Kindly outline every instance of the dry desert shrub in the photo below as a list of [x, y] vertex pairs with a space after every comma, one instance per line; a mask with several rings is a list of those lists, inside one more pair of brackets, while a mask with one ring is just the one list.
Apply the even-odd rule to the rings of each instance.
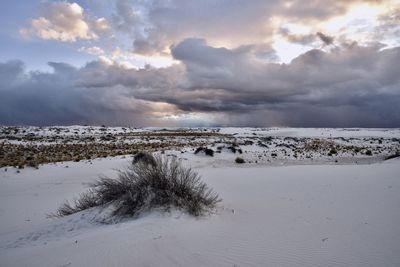
[[71, 204], [68, 202], [64, 203], [57, 211], [56, 216], [65, 216], [90, 208], [100, 206], [105, 207], [110, 205], [113, 209], [112, 215], [120, 217], [131, 217], [136, 216], [143, 212], [161, 208], [167, 210], [174, 207], [182, 210], [192, 215], [197, 216], [201, 215], [213, 209], [220, 200], [217, 194], [210, 189], [200, 178], [198, 174], [190, 168], [184, 168], [176, 158], [168, 158], [160, 156], [153, 157], [151, 154], [144, 153], [134, 161], [126, 169], [120, 170], [117, 179], [103, 177], [93, 183], [88, 191], [80, 195], [80, 197]]

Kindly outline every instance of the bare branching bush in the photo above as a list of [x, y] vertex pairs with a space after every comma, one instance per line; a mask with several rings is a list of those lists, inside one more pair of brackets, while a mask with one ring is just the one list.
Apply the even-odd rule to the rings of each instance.
[[95, 193], [92, 189], [90, 189], [86, 192], [82, 193], [79, 197], [79, 198], [74, 200], [72, 206], [67, 200], [57, 211], [56, 216], [65, 216], [70, 215], [77, 212], [94, 207], [98, 205], [98, 198]]
[[[220, 200], [217, 194], [212, 191], [205, 183], [201, 181], [200, 176], [190, 168], [184, 168], [176, 158], [168, 158], [159, 156], [153, 157], [147, 153], [144, 160], [133, 161], [131, 165], [124, 170], [120, 170], [117, 179], [103, 177], [92, 184], [88, 192], [84, 193], [72, 204], [68, 202], [64, 203], [58, 210], [56, 216], [65, 216], [90, 208], [98, 206], [106, 207], [111, 206], [113, 209], [112, 215], [120, 217], [130, 217], [139, 215], [140, 213], [154, 209], [160, 209], [167, 210], [174, 207], [182, 210], [192, 215], [197, 216], [201, 215], [214, 208]], [[151, 157], [154, 160], [147, 160]]]

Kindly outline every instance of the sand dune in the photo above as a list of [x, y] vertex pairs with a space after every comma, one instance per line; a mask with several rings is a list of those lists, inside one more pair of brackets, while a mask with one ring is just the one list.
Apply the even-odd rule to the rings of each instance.
[[118, 158], [95, 160], [92, 165], [82, 162], [43, 166], [38, 170], [25, 168], [20, 174], [14, 171], [1, 169], [0, 180], [0, 265], [5, 266], [364, 266], [400, 266], [400, 205], [400, 161], [396, 159], [370, 165], [327, 165], [268, 167], [197, 167], [205, 181], [218, 192], [223, 199], [216, 213], [196, 219], [178, 211], [167, 213], [152, 212], [137, 219], [109, 225], [94, 223], [92, 219], [99, 215], [97, 211], [88, 211], [61, 218], [46, 218], [46, 214], [52, 212], [66, 199], [70, 199], [87, 188], [87, 184], [101, 174], [114, 175], [113, 168], [119, 168], [127, 163], [127, 158]]

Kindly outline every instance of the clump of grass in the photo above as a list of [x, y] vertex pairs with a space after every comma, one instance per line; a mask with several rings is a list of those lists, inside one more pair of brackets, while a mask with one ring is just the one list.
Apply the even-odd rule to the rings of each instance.
[[245, 163], [245, 160], [244, 159], [240, 157], [236, 157], [235, 162], [239, 164]]
[[[80, 194], [79, 198], [74, 200], [72, 205], [69, 201], [67, 201], [62, 204], [60, 208], [59, 208], [54, 216], [61, 217], [73, 214], [77, 212], [85, 210], [99, 205], [99, 201], [98, 197], [93, 189], [89, 189], [88, 191], [81, 194]], [[53, 215], [55, 214], [50, 214]]]
[[385, 156], [385, 160], [388, 160], [393, 159], [399, 157], [400, 157], [400, 151], [397, 151], [397, 152], [393, 154], [386, 157]]
[[155, 158], [150, 154], [145, 152], [137, 152], [139, 153], [135, 154], [133, 159], [132, 164], [135, 164], [139, 162], [144, 162], [146, 164], [150, 165], [155, 166], [156, 164]]
[[335, 148], [331, 148], [328, 154], [328, 156], [332, 156], [337, 154], [337, 150]]
[[27, 162], [27, 166], [30, 167], [37, 169], [39, 168], [39, 165], [37, 161], [35, 160], [30, 160]]
[[229, 146], [228, 149], [231, 150], [232, 153], [236, 153], [237, 149], [233, 146]]
[[213, 157], [214, 155], [214, 150], [207, 148], [202, 147], [198, 147], [195, 151], [194, 154], [199, 154], [197, 153], [204, 152], [205, 154], [205, 155]]
[[99, 206], [104, 207], [112, 207], [112, 216], [125, 217], [133, 217], [139, 215], [143, 212], [155, 209], [162, 209], [167, 210], [173, 207], [180, 209], [192, 215], [197, 216], [201, 215], [213, 209], [220, 200], [217, 194], [210, 189], [205, 183], [201, 181], [200, 176], [190, 168], [183, 167], [177, 159], [158, 156], [156, 158], [148, 154], [142, 157], [148, 160], [133, 161], [131, 165], [124, 170], [120, 170], [117, 179], [103, 177], [93, 183], [88, 191], [82, 194], [71, 205], [68, 201], [60, 207], [55, 215], [58, 216], [66, 216], [90, 208]]

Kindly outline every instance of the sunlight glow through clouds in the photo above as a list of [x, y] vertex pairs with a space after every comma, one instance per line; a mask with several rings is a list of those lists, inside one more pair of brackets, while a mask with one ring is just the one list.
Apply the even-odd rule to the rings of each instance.
[[117, 47], [110, 53], [105, 52], [104, 50], [96, 46], [91, 47], [82, 47], [78, 49], [79, 52], [83, 52], [92, 55], [97, 56], [100, 61], [105, 64], [110, 65], [116, 64], [126, 69], [137, 69], [146, 67], [146, 65], [150, 65], [154, 67], [159, 68], [168, 67], [178, 62], [170, 56], [148, 56], [136, 54], [132, 52], [128, 51], [124, 51]]
[[[309, 43], [298, 43], [292, 42], [280, 34], [277, 30], [272, 39], [272, 46], [275, 50], [280, 60], [279, 62], [288, 64], [295, 58], [308, 51], [315, 48], [322, 49], [326, 46], [315, 34], [321, 32], [334, 38], [337, 43], [340, 36], [349, 36], [352, 40], [356, 40], [360, 42], [360, 40], [368, 40], [368, 35], [378, 24], [378, 18], [388, 10], [386, 6], [379, 6], [372, 4], [357, 4], [350, 8], [346, 14], [332, 18], [328, 20], [317, 23], [304, 22], [304, 25], [300, 22], [293, 23], [282, 18], [276, 17], [270, 20], [276, 29], [282, 28], [287, 29], [291, 35], [300, 36], [315, 36], [313, 41]], [[150, 56], [140, 55], [130, 51], [125, 51], [117, 47], [109, 55], [105, 56], [112, 62], [126, 68], [141, 68], [149, 64], [155, 67], [167, 67], [179, 62], [166, 54], [165, 56]], [[182, 112], [177, 110], [175, 106], [165, 103], [153, 103], [152, 106], [151, 116], [170, 122], [181, 122], [199, 124], [206, 124], [211, 122], [215, 119], [209, 114], [198, 112]], [[224, 47], [231, 48], [232, 44], [219, 42], [216, 47]], [[290, 6], [290, 1], [286, 3]], [[217, 44], [214, 41], [213, 45]]]
[[281, 38], [278, 38], [274, 41], [273, 46], [280, 60], [280, 62], [285, 63], [289, 63], [295, 58], [301, 54], [306, 52], [311, 49], [313, 47], [292, 43]]
[[378, 16], [385, 12], [387, 10], [384, 6], [380, 6], [368, 4], [360, 4], [358, 5], [354, 5], [344, 16], [340, 16], [327, 21], [322, 23], [321, 25], [326, 31], [333, 32], [338, 32], [350, 30], [354, 27], [361, 24], [367, 26], [372, 26], [377, 24], [377, 20]]
[[187, 125], [196, 125], [205, 126], [215, 124], [214, 119], [210, 114], [197, 112], [190, 112], [188, 113], [164, 114], [161, 119], [170, 123], [180, 125], [178, 124]]
[[195, 125], [205, 125], [212, 124], [215, 119], [212, 114], [201, 112], [184, 112], [180, 111], [177, 107], [168, 103], [162, 102], [156, 102], [154, 103], [149, 103], [151, 109], [148, 113], [148, 115], [170, 123], [173, 125], [185, 124], [188, 125], [192, 124]]
[[[278, 61], [281, 63], [289, 63], [295, 58], [301, 54], [306, 52], [312, 48], [312, 46], [304, 45], [291, 42], [281, 35], [277, 30], [281, 28], [288, 30], [290, 34], [297, 35], [304, 35], [315, 34], [310, 26], [302, 25], [297, 23], [284, 22], [283, 18], [275, 17], [271, 19], [271, 23], [273, 24], [275, 29], [277, 29], [273, 37], [272, 43], [272, 47], [275, 49], [276, 53], [280, 60]], [[290, 5], [290, 2], [285, 3]]]
[[[326, 46], [315, 36], [319, 32], [331, 36], [336, 40], [358, 41], [359, 43], [372, 42], [370, 33], [378, 24], [378, 18], [388, 10], [392, 1], [388, 0], [385, 4], [358, 3], [353, 5], [345, 14], [334, 17], [327, 20], [318, 22], [314, 21], [298, 21], [292, 22], [286, 18], [277, 16], [270, 18], [267, 23], [275, 29], [275, 35], [262, 37], [260, 41], [266, 43], [270, 43], [276, 51], [280, 63], [288, 63], [293, 59], [302, 54], [312, 49], [316, 48], [320, 49]], [[127, 68], [144, 68], [147, 64], [157, 68], [170, 66], [179, 62], [173, 59], [168, 49], [157, 55], [147, 55], [136, 53], [130, 50], [124, 50], [116, 46], [114, 50], [96, 55], [101, 56], [101, 60], [109, 63], [113, 62]], [[226, 40], [218, 38], [214, 40], [208, 40], [208, 43], [216, 47], [225, 47], [232, 50], [238, 46]], [[313, 41], [301, 43], [294, 42], [286, 37], [279, 33], [279, 29], [283, 29], [287, 30], [289, 34], [293, 36], [313, 38]], [[294, 3], [291, 1], [286, 1], [284, 5], [288, 8]], [[80, 51], [95, 54], [93, 48]]]
[[151, 105], [151, 111], [149, 112], [149, 116], [150, 115], [157, 117], [174, 116], [177, 112], [178, 111], [176, 107], [176, 106], [173, 105], [168, 103], [162, 102], [149, 102], [150, 107]]
[[123, 50], [118, 47], [112, 51], [111, 55], [108, 55], [109, 59], [117, 63], [121, 64], [127, 68], [136, 68], [136, 69], [145, 67], [146, 65], [150, 65], [158, 68], [171, 66], [173, 64], [177, 62], [171, 58], [173, 57], [167, 56], [148, 56], [136, 54], [132, 52]]
[[[374, 41], [371, 32], [374, 32], [374, 27], [379, 26], [379, 17], [388, 12], [395, 1], [388, 1], [384, 4], [376, 5], [378, 4], [359, 3], [354, 5], [343, 15], [334, 17], [326, 21], [321, 21], [319, 24], [314, 21], [309, 25], [298, 22], [294, 23], [286, 22], [283, 18], [275, 17], [271, 21], [276, 29], [282, 28], [288, 31], [293, 36], [308, 36], [315, 35], [318, 31], [333, 37], [336, 40], [340, 38], [344, 38], [349, 41], [356, 41], [361, 44], [369, 43]], [[311, 49], [316, 48], [322, 49], [323, 43], [317, 44], [318, 39], [316, 37], [314, 42], [309, 44], [299, 44], [292, 42], [277, 32], [276, 31], [273, 40], [273, 46], [276, 51], [278, 56], [283, 63], [288, 63], [293, 59], [301, 54], [306, 52]], [[378, 40], [390, 46], [391, 40]], [[291, 6], [290, 1], [285, 4]]]

